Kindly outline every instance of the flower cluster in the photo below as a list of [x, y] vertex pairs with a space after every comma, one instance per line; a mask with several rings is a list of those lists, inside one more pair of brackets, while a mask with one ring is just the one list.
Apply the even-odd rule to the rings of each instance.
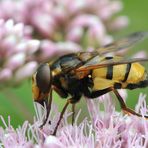
[[11, 84], [15, 84], [19, 83], [22, 79], [24, 79], [32, 74], [36, 68], [37, 66], [37, 62], [33, 61], [30, 61], [29, 58], [31, 58], [34, 52], [38, 49], [40, 42], [40, 41], [33, 39], [31, 39], [29, 38], [30, 34], [29, 28], [28, 28], [21, 23], [15, 24], [14, 24], [12, 20], [9, 20], [5, 22], [2, 20], [0, 20], [0, 67], [1, 65], [0, 72], [0, 82], [1, 82], [0, 86], [9, 85], [11, 82]]
[[[12, 84], [12, 77], [14, 77], [13, 84], [19, 84], [18, 82], [23, 79], [31, 75], [36, 67], [38, 62], [42, 62], [50, 58], [70, 52], [76, 52], [85, 49], [94, 49], [100, 45], [108, 43], [112, 41], [112, 37], [107, 32], [120, 29], [127, 25], [128, 21], [127, 17], [123, 16], [114, 17], [115, 14], [122, 10], [122, 5], [121, 1], [101, 0], [100, 1], [94, 0], [77, 0], [73, 1], [65, 0], [58, 1], [58, 0], [15, 0], [0, 0], [0, 12], [1, 26], [0, 30], [3, 35], [0, 39], [1, 44], [0, 53], [0, 57], [2, 57], [2, 60], [0, 60], [0, 64], [2, 68], [0, 70], [0, 80], [1, 84]], [[22, 71], [26, 71], [23, 74]]]
[[[10, 123], [10, 118], [8, 118], [8, 125], [1, 116], [1, 119], [5, 127], [0, 129], [0, 142], [1, 146], [3, 146], [7, 148], [20, 147], [30, 148], [34, 146], [38, 148], [42, 147], [43, 148], [50, 147], [55, 148], [53, 147], [59, 148], [76, 147], [78, 148], [83, 147], [90, 148], [88, 147], [97, 148], [103, 147], [108, 148], [112, 147], [125, 148], [129, 148], [133, 147], [137, 148], [148, 147], [148, 124], [147, 120], [143, 117], [141, 118], [136, 116], [130, 115], [132, 116], [123, 115], [120, 113], [115, 111], [114, 105], [109, 95], [105, 95], [98, 100], [91, 100], [85, 99], [87, 100], [87, 104], [91, 114], [90, 113], [91, 120], [89, 121], [86, 117], [82, 122], [78, 124], [78, 117], [81, 116], [80, 110], [76, 117], [75, 122], [73, 126], [68, 123], [68, 118], [72, 113], [66, 112], [62, 121], [58, 129], [56, 136], [51, 135], [53, 131], [59, 117], [59, 113], [56, 106], [52, 104], [51, 115], [50, 113], [49, 119], [51, 122], [51, 124], [46, 124], [41, 130], [39, 127], [45, 115], [46, 110], [42, 110], [40, 105], [37, 106], [37, 117], [35, 121], [32, 125], [26, 122], [20, 127], [15, 130]], [[148, 109], [145, 101], [146, 95], [140, 94], [138, 103], [136, 107], [136, 111], [141, 113], [144, 116], [148, 114]], [[104, 112], [99, 108], [100, 104], [103, 104], [104, 108]]]
[[[8, 0], [1, 2], [0, 16], [5, 19], [12, 18], [17, 22], [22, 22], [33, 27], [34, 32], [35, 36], [37, 34], [39, 38], [44, 37], [42, 38], [47, 38], [53, 41], [59, 41], [60, 39], [73, 41], [76, 42], [80, 42], [84, 35], [87, 30], [89, 40], [94, 39], [101, 44], [108, 42], [109, 37], [106, 32], [110, 30], [120, 29], [126, 26], [128, 21], [125, 16], [120, 16], [116, 18], [112, 16], [122, 10], [122, 5], [121, 1], [117, 1], [103, 0], [99, 1], [95, 0], [78, 0], [72, 1], [64, 0], [60, 1], [54, 0], [34, 0], [30, 1], [28, 0], [18, 1], [14, 1]], [[12, 8], [8, 11], [4, 11], [8, 6]]]

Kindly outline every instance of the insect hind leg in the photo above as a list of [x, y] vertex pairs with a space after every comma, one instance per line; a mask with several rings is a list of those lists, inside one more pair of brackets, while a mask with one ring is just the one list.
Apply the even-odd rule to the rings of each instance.
[[[139, 117], [143, 117], [141, 114], [137, 113], [133, 110], [127, 107], [123, 99], [120, 95], [117, 90], [113, 89], [112, 90], [116, 96], [119, 102], [121, 108], [125, 114], [132, 115], [130, 114], [135, 115]], [[147, 119], [148, 119], [148, 116], [143, 116]]]

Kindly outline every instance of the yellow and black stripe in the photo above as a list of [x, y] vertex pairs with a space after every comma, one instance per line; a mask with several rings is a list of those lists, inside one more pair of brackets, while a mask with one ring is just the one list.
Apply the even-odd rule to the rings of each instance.
[[[116, 89], [124, 88], [133, 89], [139, 87], [144, 87], [145, 85], [142, 86], [141, 83], [143, 84], [148, 83], [145, 81], [148, 81], [147, 78], [145, 71], [145, 68], [139, 63], [126, 63], [128, 64], [114, 65], [110, 65], [106, 67], [96, 69], [92, 70], [92, 79], [94, 84], [93, 89], [93, 91], [107, 89], [105, 88], [113, 87]], [[109, 60], [111, 59], [116, 60], [116, 57], [106, 57], [105, 60]]]
[[123, 80], [122, 81], [122, 82], [126, 82], [128, 78], [129, 73], [131, 68], [131, 63], [127, 63], [129, 64], [126, 64], [126, 72]]
[[[112, 80], [113, 76], [113, 65], [107, 67], [106, 79], [108, 79]], [[106, 61], [107, 60], [113, 59], [113, 57], [105, 57]]]

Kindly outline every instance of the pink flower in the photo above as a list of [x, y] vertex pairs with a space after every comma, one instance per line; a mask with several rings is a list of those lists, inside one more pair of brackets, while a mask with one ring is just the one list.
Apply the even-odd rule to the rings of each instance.
[[[0, 79], [1, 85], [5, 86], [6, 85], [15, 85], [15, 84], [20, 82], [20, 79], [26, 78], [30, 77], [33, 73], [37, 66], [37, 62], [34, 61], [34, 65], [33, 65], [27, 69], [25, 69], [31, 73], [26, 74], [26, 76], [23, 76], [22, 74], [18, 74], [21, 68], [26, 65], [29, 64], [30, 61], [28, 60], [37, 50], [39, 48], [40, 42], [39, 40], [30, 39], [26, 31], [29, 28], [26, 28], [22, 23], [14, 24], [12, 20], [9, 20], [5, 22], [2, 20], [0, 20], [0, 56], [1, 62]], [[22, 78], [21, 78], [22, 76], [24, 77]]]
[[38, 52], [40, 52], [40, 55], [39, 55], [34, 58], [38, 61], [42, 61], [40, 62], [47, 60], [45, 59], [49, 60], [49, 58], [56, 57], [66, 54], [74, 52], [78, 52], [78, 51], [82, 50], [81, 46], [79, 46], [79, 45], [75, 43], [70, 41], [60, 42], [55, 42], [47, 40], [42, 40]]
[[[148, 122], [143, 116], [142, 118], [135, 116], [131, 115], [131, 116], [124, 115], [120, 112], [116, 112], [112, 99], [109, 95], [105, 95], [98, 99], [91, 100], [86, 99], [91, 119], [86, 118], [78, 124], [78, 119], [81, 115], [81, 111], [79, 111], [75, 119], [75, 122], [73, 126], [68, 122], [68, 118], [71, 117], [71, 113], [67, 111], [66, 112], [62, 121], [57, 131], [56, 137], [50, 134], [52, 134], [58, 120], [59, 116], [58, 108], [52, 103], [51, 113], [49, 117], [48, 122], [50, 120], [52, 124], [46, 124], [41, 130], [39, 127], [42, 123], [43, 120], [46, 115], [46, 110], [41, 105], [37, 104], [36, 109], [36, 118], [33, 124], [31, 124], [26, 121], [23, 125], [18, 127], [19, 128], [14, 129], [10, 123], [10, 116], [8, 119], [8, 125], [4, 120], [2, 116], [1, 119], [4, 125], [4, 128], [0, 127], [0, 144], [5, 147], [8, 148], [17, 146], [30, 148], [34, 146], [38, 148], [54, 147], [58, 148], [77, 147], [93, 147], [91, 148], [100, 147], [117, 147], [121, 148], [140, 147], [148, 147]], [[147, 115], [148, 111], [145, 100], [147, 95], [140, 94], [138, 104], [135, 110], [143, 115]], [[102, 103], [104, 109], [103, 111], [100, 107]]]
[[[81, 42], [81, 37], [82, 39], [85, 32], [85, 27], [87, 27], [89, 34], [87, 39], [94, 38], [96, 42], [100, 42], [97, 44], [103, 44], [108, 42], [102, 41], [102, 35], [107, 39], [108, 33], [107, 35], [108, 29], [111, 30], [120, 29], [124, 27], [129, 23], [127, 17], [123, 16], [116, 17], [112, 19], [115, 14], [122, 10], [122, 5], [121, 1], [113, 1], [107, 0], [103, 1], [103, 0], [99, 1], [93, 0], [92, 1], [88, 0], [80, 0], [82, 1], [77, 0], [70, 2], [66, 0], [59, 1], [53, 0], [46, 0], [42, 1], [40, 0], [34, 1], [24, 0], [22, 1], [16, 1], [12, 2], [8, 1], [2, 1], [1, 4], [0, 10], [1, 17], [5, 19], [12, 18], [17, 22], [22, 22], [26, 25], [30, 25], [33, 29], [34, 33], [45, 38], [56, 41], [59, 41], [61, 38], [65, 40], [70, 40], [75, 42]], [[3, 11], [7, 5], [11, 7], [11, 12]], [[90, 26], [88, 23], [94, 21], [95, 19], [96, 23]], [[81, 25], [83, 24], [78, 22], [81, 20], [82, 23], [86, 25]], [[91, 32], [94, 32], [92, 37]], [[78, 25], [72, 25], [73, 23]], [[102, 32], [101, 38], [99, 38]], [[94, 27], [94, 31], [92, 31], [93, 29]], [[78, 32], [79, 29], [79, 34]], [[69, 33], [70, 30], [70, 35]]]
[[30, 148], [34, 145], [32, 145], [32, 141], [28, 141], [26, 136], [25, 136], [28, 126], [28, 122], [23, 122], [25, 123], [21, 126], [23, 127], [18, 127], [16, 130], [11, 126], [10, 121], [10, 117], [8, 117], [8, 126], [7, 124], [4, 120], [2, 116], [1, 115], [1, 119], [3, 123], [5, 126], [5, 131], [2, 127], [0, 130], [0, 140], [1, 146], [2, 146], [6, 148], [11, 148], [9, 147], [13, 148], [18, 147]]

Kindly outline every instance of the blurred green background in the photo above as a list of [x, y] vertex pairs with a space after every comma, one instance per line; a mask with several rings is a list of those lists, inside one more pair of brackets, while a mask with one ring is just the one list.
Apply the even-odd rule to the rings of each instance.
[[[24, 120], [28, 120], [32, 122], [34, 114], [34, 110], [32, 98], [31, 93], [31, 81], [29, 80], [25, 82], [20, 86], [15, 88], [9, 89], [4, 89], [0, 94], [0, 113], [5, 119], [7, 122], [7, 118], [10, 114], [11, 120], [11, 124], [15, 127], [22, 124]], [[132, 1], [134, 0], [128, 1], [130, 0], [123, 0], [124, 8], [121, 14], [129, 17], [130, 22], [128, 27], [119, 32], [113, 33], [113, 35], [115, 38], [137, 31], [148, 31], [148, 1], [146, 0], [141, 1], [137, 0]], [[128, 91], [128, 98], [127, 103], [129, 107], [134, 108], [136, 104], [140, 92], [146, 93], [148, 96], [148, 88], [144, 89], [139, 89], [131, 91]], [[138, 45], [129, 52], [130, 55], [135, 53], [139, 50], [145, 50], [148, 54], [148, 39]], [[56, 96], [55, 95], [54, 100], [58, 105], [59, 103], [59, 108], [62, 108], [63, 104], [64, 104], [65, 100], [59, 99], [60, 98]], [[82, 106], [86, 106], [85, 101], [81, 99], [81, 104], [78, 105], [77, 110]], [[83, 108], [83, 112], [87, 111], [86, 107], [84, 110]], [[0, 125], [2, 125], [1, 119], [0, 121]], [[147, 70], [148, 68], [147, 64], [146, 64]]]

